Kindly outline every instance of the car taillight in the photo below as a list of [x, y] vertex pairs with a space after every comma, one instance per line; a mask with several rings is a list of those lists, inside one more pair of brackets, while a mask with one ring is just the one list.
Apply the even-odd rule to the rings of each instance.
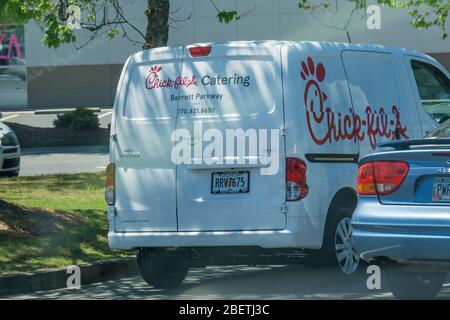
[[106, 169], [106, 182], [105, 197], [105, 201], [106, 201], [108, 205], [114, 205], [115, 203], [115, 164], [109, 164]]
[[189, 50], [191, 57], [196, 57], [209, 56], [212, 48], [209, 46], [201, 46], [199, 47], [193, 47], [189, 48]]
[[372, 162], [368, 162], [361, 165], [358, 170], [357, 179], [357, 190], [358, 194], [365, 195], [376, 195], [376, 189], [374, 180], [373, 169], [373, 164]]
[[409, 171], [409, 165], [407, 162], [399, 161], [376, 161], [362, 164], [358, 169], [357, 186], [357, 192], [361, 195], [386, 195], [394, 193], [402, 184]]
[[286, 163], [286, 201], [296, 201], [305, 198], [308, 194], [309, 189], [307, 184], [306, 177], [307, 166], [305, 162], [299, 159], [295, 158], [287, 158]]

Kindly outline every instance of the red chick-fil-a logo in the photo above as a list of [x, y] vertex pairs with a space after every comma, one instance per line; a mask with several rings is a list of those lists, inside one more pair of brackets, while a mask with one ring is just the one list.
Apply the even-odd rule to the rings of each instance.
[[160, 79], [159, 74], [163, 68], [160, 66], [154, 66], [149, 69], [148, 75], [146, 79], [145, 85], [147, 89], [168, 88], [173, 88], [177, 89], [180, 87], [189, 87], [193, 85], [197, 86], [198, 82], [195, 75], [190, 76], [192, 77], [184, 76], [178, 76], [174, 79], [169, 78], [165, 79]]
[[[385, 138], [395, 140], [398, 136], [408, 139], [407, 131], [407, 127], [402, 124], [397, 106], [393, 105], [390, 111], [394, 117], [392, 120], [382, 106], [378, 111], [370, 106], [366, 106], [365, 111], [365, 116], [363, 117], [355, 113], [351, 106], [348, 110], [349, 112], [345, 114], [333, 112], [330, 107], [325, 107], [325, 103], [328, 98], [326, 94], [322, 89], [320, 84], [325, 80], [326, 72], [324, 65], [321, 62], [316, 65], [311, 57], [307, 57], [307, 62], [301, 61], [301, 71], [300, 75], [303, 80], [307, 81], [304, 92], [304, 99], [307, 123], [308, 129], [313, 140], [317, 145], [348, 140], [356, 140], [363, 141], [368, 137], [372, 149], [376, 149], [377, 138]], [[325, 123], [327, 127], [325, 132], [322, 130]]]
[[[7, 33], [1, 33], [0, 36], [0, 47], [2, 46], [7, 49], [5, 54], [0, 54], [0, 55], [0, 60], [4, 60], [5, 61], [9, 64], [11, 64], [14, 56], [13, 52], [15, 49], [16, 56], [18, 59], [22, 59], [22, 54], [21, 47], [20, 43], [15, 34], [16, 33], [10, 33], [9, 36], [9, 41], [7, 41]], [[6, 42], [8, 42], [7, 46]], [[0, 52], [1, 53], [2, 49]]]

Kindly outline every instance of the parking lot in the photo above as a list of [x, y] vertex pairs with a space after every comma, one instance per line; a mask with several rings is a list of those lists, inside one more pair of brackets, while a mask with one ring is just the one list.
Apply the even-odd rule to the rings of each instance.
[[[24, 148], [23, 147], [22, 151], [20, 176], [33, 176], [47, 174], [63, 174], [100, 172], [105, 169], [108, 163], [108, 146], [83, 146], [79, 147]], [[35, 111], [19, 111], [17, 112], [3, 112], [1, 121], [21, 124], [35, 127], [48, 128], [53, 127], [53, 122], [57, 116], [57, 111], [40, 114], [35, 114]], [[112, 109], [102, 109], [98, 114], [99, 121], [102, 128], [107, 128], [111, 121]]]
[[88, 146], [84, 147], [69, 147], [47, 148], [37, 148], [23, 149], [22, 151], [20, 176], [33, 176], [47, 174], [63, 174], [86, 173], [99, 172], [105, 170], [109, 160], [108, 151], [108, 146]]
[[[360, 300], [385, 299], [389, 300], [394, 299], [387, 289], [382, 287], [381, 290], [369, 290], [366, 285], [367, 275], [362, 273], [351, 278], [333, 271], [319, 270], [304, 266], [262, 266], [258, 267], [240, 266], [217, 266], [204, 269], [195, 269], [190, 272], [186, 280], [180, 287], [168, 290], [155, 289], [147, 285], [140, 276], [124, 278], [117, 280], [83, 286], [79, 289], [62, 289], [0, 298], [29, 299], [67, 299], [71, 300], [84, 299], [191, 299], [196, 300], [231, 299], [235, 300], [258, 299], [342, 299], [347, 300], [351, 299]], [[448, 280], [437, 299], [450, 299], [450, 284]]]

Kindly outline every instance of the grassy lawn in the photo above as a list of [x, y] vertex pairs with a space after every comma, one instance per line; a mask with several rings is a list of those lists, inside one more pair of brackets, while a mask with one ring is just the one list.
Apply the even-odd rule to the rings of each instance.
[[[22, 177], [14, 179], [0, 179], [0, 199], [18, 208], [18, 212], [24, 211], [24, 214], [13, 214], [14, 222], [9, 225], [20, 234], [13, 236], [0, 232], [0, 274], [19, 272], [58, 267], [127, 255], [131, 252], [109, 250], [107, 239], [108, 226], [105, 201], [103, 197], [104, 187], [104, 173], [96, 174], [54, 175], [35, 177]], [[17, 226], [17, 219], [27, 219], [27, 214], [35, 215], [40, 222], [31, 224], [42, 230], [32, 230], [21, 235], [22, 228]], [[66, 222], [64, 217], [70, 217], [70, 223]], [[8, 227], [8, 223], [3, 223], [4, 229]], [[54, 220], [56, 216], [61, 220]], [[27, 225], [28, 221], [23, 224]]]

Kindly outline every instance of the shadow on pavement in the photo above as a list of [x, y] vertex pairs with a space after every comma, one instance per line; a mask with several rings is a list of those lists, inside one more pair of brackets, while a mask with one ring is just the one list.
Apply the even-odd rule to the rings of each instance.
[[369, 291], [366, 286], [366, 275], [362, 273], [353, 277], [347, 277], [334, 271], [318, 270], [303, 266], [265, 266], [259, 267], [237, 266], [216, 266], [205, 269], [195, 269], [190, 272], [186, 280], [180, 287], [169, 290], [156, 289], [147, 285], [139, 276], [85, 286], [78, 290], [71, 290], [65, 289], [13, 297], [21, 299], [357, 299], [392, 299], [391, 294], [383, 290]]

